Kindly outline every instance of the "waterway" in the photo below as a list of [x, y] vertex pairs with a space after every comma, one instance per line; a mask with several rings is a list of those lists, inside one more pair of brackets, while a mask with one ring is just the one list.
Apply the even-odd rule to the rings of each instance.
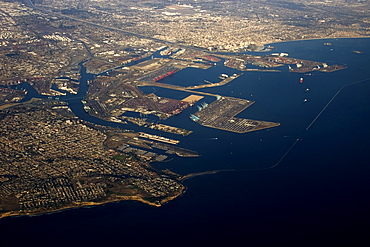
[[[254, 100], [254, 104], [236, 117], [281, 122], [279, 127], [243, 134], [239, 134], [203, 127], [189, 119], [189, 115], [197, 111], [196, 107], [187, 108], [182, 114], [168, 119], [163, 123], [195, 131], [191, 135], [184, 137], [143, 129], [137, 126], [111, 123], [92, 117], [83, 111], [81, 100], [87, 89], [87, 81], [94, 77], [83, 72], [80, 90], [77, 95], [69, 95], [64, 98], [78, 117], [87, 121], [163, 135], [181, 141], [179, 146], [199, 151], [201, 158], [184, 158], [176, 157], [170, 162], [152, 164], [159, 169], [168, 168], [181, 174], [226, 169], [233, 171], [195, 177], [184, 181], [187, 189], [183, 195], [159, 208], [155, 208], [138, 202], [126, 202], [112, 203], [101, 206], [67, 210], [62, 212], [31, 217], [13, 217], [0, 220], [1, 243], [45, 245], [103, 245], [114, 244], [140, 246], [207, 246], [219, 244], [254, 246], [368, 246], [370, 242], [369, 183], [370, 165], [370, 105], [368, 101], [370, 93], [370, 39], [332, 39], [328, 40], [310, 40], [271, 44], [276, 48], [271, 52], [288, 52], [290, 57], [347, 65], [347, 69], [331, 73], [314, 72], [310, 75], [304, 75], [304, 83], [299, 83], [300, 74], [289, 73], [285, 67], [281, 73], [247, 72], [227, 85], [200, 90], [222, 95]], [[238, 72], [220, 64], [207, 70], [188, 68], [164, 79], [163, 83], [185, 86], [200, 84], [205, 81], [217, 81], [220, 73], [232, 74]], [[143, 87], [144, 93], [154, 92], [160, 96], [182, 99], [190, 94], [161, 88]], [[201, 102], [211, 103], [215, 98], [206, 96]], [[331, 42], [332, 46], [324, 46], [324, 42]], [[364, 53], [358, 55], [352, 51], [357, 50]], [[35, 96], [31, 90], [29, 97]]]

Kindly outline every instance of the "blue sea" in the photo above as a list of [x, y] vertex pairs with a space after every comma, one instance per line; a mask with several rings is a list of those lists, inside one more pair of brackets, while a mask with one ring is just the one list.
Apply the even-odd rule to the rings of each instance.
[[[243, 134], [238, 134], [204, 127], [190, 120], [189, 115], [197, 111], [196, 107], [189, 108], [179, 115], [162, 122], [195, 131], [190, 136], [184, 137], [141, 129], [136, 126], [114, 124], [110, 125], [164, 135], [181, 141], [179, 146], [199, 151], [200, 158], [185, 158], [175, 157], [169, 162], [152, 164], [157, 169], [168, 169], [181, 174], [214, 170], [233, 170], [210, 175], [197, 176], [183, 181], [187, 191], [180, 197], [159, 208], [152, 207], [138, 202], [128, 201], [68, 210], [44, 215], [5, 218], [0, 220], [0, 246], [11, 244], [18, 246], [103, 246], [332, 246], [370, 246], [370, 88], [370, 38], [310, 40], [271, 44], [275, 49], [271, 52], [286, 52], [291, 57], [342, 65], [349, 68], [331, 73], [314, 72], [310, 75], [289, 73], [287, 67], [283, 67], [281, 72], [247, 72], [227, 85], [202, 90], [225, 96], [237, 97], [256, 101], [253, 105], [241, 113], [237, 117], [277, 122], [282, 123], [279, 127]], [[175, 84], [184, 86], [202, 84], [204, 80], [217, 81], [221, 73], [231, 74], [239, 71], [222, 66], [222, 62], [207, 70], [188, 68], [164, 79], [163, 83]], [[79, 117], [99, 124], [109, 124], [84, 113], [80, 100], [86, 88], [82, 87], [78, 95], [66, 99]], [[181, 99], [189, 94], [166, 89], [143, 87], [145, 93], [155, 92], [159, 96]], [[206, 96], [201, 102], [211, 103], [215, 98]], [[299, 77], [304, 77], [304, 83], [299, 83]], [[329, 41], [332, 46], [324, 46]], [[352, 51], [362, 51], [360, 55]], [[88, 74], [83, 80], [89, 79]]]

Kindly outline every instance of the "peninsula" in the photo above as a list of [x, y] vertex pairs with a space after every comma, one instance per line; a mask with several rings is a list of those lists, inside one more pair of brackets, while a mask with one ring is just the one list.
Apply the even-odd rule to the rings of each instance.
[[117, 135], [125, 130], [106, 129], [85, 123], [74, 117], [67, 108], [61, 108], [64, 102], [40, 100], [33, 103], [23, 104], [7, 108], [0, 112], [0, 150], [2, 154], [0, 158], [0, 218], [13, 215], [29, 215], [55, 211], [67, 208], [89, 205], [96, 205], [113, 201], [130, 200], [138, 200], [154, 206], [158, 206], [182, 194], [184, 187], [180, 182], [180, 175], [153, 169], [145, 159], [129, 153], [124, 154], [109, 147], [108, 136]]

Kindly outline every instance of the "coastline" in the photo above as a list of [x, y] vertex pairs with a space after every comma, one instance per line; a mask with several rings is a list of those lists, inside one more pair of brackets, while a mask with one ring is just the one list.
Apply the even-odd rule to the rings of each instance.
[[269, 43], [265, 43], [262, 45], [266, 46], [275, 44], [284, 43], [300, 41], [320, 40], [337, 39], [357, 39], [366, 38], [370, 38], [370, 34], [369, 36], [365, 36], [347, 37], [331, 37], [313, 38], [298, 39], [288, 40], [280, 41]]
[[185, 189], [185, 187], [179, 191], [179, 192], [172, 196], [166, 197], [168, 198], [163, 199], [157, 203], [151, 202], [137, 195], [127, 196], [120, 196], [116, 195], [103, 201], [99, 202], [86, 202], [74, 203], [74, 204], [59, 208], [54, 210], [50, 210], [42, 212], [26, 213], [22, 213], [14, 211], [7, 212], [0, 214], [0, 219], [8, 217], [17, 216], [34, 216], [46, 214], [60, 212], [69, 209], [75, 209], [90, 206], [97, 206], [106, 204], [114, 202], [133, 201], [138, 201], [148, 205], [156, 207], [160, 207], [164, 204], [182, 195]]

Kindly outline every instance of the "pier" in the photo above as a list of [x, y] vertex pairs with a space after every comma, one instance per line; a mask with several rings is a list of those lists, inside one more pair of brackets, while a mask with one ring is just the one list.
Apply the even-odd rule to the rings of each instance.
[[279, 126], [281, 123], [270, 122], [239, 118], [235, 118], [236, 115], [252, 105], [254, 101], [228, 97], [220, 97], [219, 99], [210, 104], [191, 116], [191, 119], [204, 126], [228, 131], [238, 133], [243, 133]]
[[238, 73], [240, 74], [235, 74], [231, 76], [226, 78], [220, 82], [218, 83], [212, 83], [201, 85], [186, 87], [186, 89], [196, 89], [205, 88], [221, 86], [225, 85], [230, 82], [242, 75], [244, 74], [242, 73]]

